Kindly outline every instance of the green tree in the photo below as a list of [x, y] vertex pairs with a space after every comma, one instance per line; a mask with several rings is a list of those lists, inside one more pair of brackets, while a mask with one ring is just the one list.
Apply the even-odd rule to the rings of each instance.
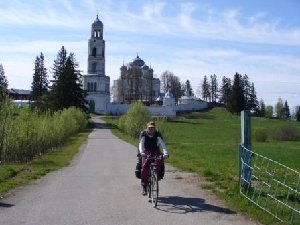
[[266, 107], [264, 102], [263, 99], [260, 99], [259, 106], [259, 111], [258, 116], [263, 117], [267, 116], [266, 115]]
[[208, 81], [207, 76], [205, 75], [203, 80], [202, 87], [202, 96], [203, 100], [207, 101], [208, 100], [210, 99], [211, 94], [210, 89], [210, 85]]
[[251, 86], [249, 80], [249, 78], [247, 74], [245, 74], [245, 75], [241, 77], [241, 84], [243, 88], [245, 103], [245, 108], [246, 110], [250, 110], [251, 108], [250, 104], [251, 94]]
[[0, 102], [2, 102], [7, 94], [8, 83], [7, 78], [6, 78], [4, 69], [1, 63], [0, 65]]
[[242, 77], [240, 74], [236, 73], [234, 77], [234, 79], [231, 94], [230, 92], [229, 101], [227, 107], [228, 111], [229, 111], [232, 113], [239, 113], [243, 110], [244, 110], [246, 105], [245, 100], [243, 84]]
[[231, 80], [230, 78], [227, 78], [224, 76], [223, 75], [222, 82], [220, 90], [220, 95], [219, 102], [224, 104], [227, 105], [228, 103], [231, 90], [232, 89]]
[[87, 103], [85, 99], [87, 93], [83, 89], [81, 79], [82, 81], [82, 76], [80, 72], [77, 68], [78, 68], [78, 63], [76, 62], [74, 54], [70, 53], [68, 57], [66, 49], [62, 47], [57, 56], [57, 58], [54, 62], [53, 69], [53, 75], [54, 79], [52, 87], [51, 96], [51, 100], [52, 106], [54, 110], [58, 110], [72, 106], [83, 109], [85, 111], [87, 110], [86, 105]]
[[151, 115], [149, 111], [145, 108], [141, 102], [136, 102], [128, 109], [127, 113], [120, 117], [118, 126], [125, 132], [133, 137], [137, 138], [139, 135], [141, 130], [145, 127], [147, 122], [151, 121]]
[[290, 119], [291, 115], [290, 116], [290, 111], [289, 106], [287, 100], [286, 100], [284, 104], [284, 110], [283, 108], [284, 114], [284, 119]]
[[296, 120], [299, 121], [300, 121], [300, 106], [298, 106], [297, 109], [296, 116]]
[[273, 117], [273, 113], [274, 111], [273, 106], [269, 105], [267, 107], [266, 105], [266, 110], [265, 117], [268, 118], [272, 118]]
[[276, 108], [276, 114], [277, 118], [282, 119], [284, 118], [284, 113], [285, 115], [284, 110], [284, 106], [283, 102], [281, 98], [279, 98], [276, 104], [275, 110]]
[[256, 91], [255, 90], [254, 83], [251, 83], [250, 88], [248, 100], [247, 105], [248, 109], [254, 112], [254, 114], [258, 115], [259, 113], [259, 103], [257, 99]]
[[47, 73], [47, 69], [45, 67], [44, 61], [44, 57], [43, 53], [40, 53], [40, 56], [37, 56], [35, 62], [35, 66], [34, 71], [32, 84], [31, 89], [31, 99], [37, 101], [37, 105], [39, 105], [41, 97], [42, 96], [48, 93], [49, 85], [48, 77]]

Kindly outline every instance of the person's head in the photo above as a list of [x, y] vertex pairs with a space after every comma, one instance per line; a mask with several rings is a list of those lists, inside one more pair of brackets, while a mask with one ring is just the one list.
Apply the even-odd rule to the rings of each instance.
[[147, 123], [147, 129], [148, 133], [153, 134], [155, 131], [155, 122], [153, 121], [151, 121]]

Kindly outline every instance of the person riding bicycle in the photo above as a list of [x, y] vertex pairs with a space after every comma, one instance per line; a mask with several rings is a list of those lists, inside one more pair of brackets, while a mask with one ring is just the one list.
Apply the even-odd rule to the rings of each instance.
[[[166, 146], [160, 133], [156, 130], [154, 121], [151, 121], [147, 123], [147, 129], [143, 130], [140, 135], [139, 150], [140, 155], [141, 153], [142, 159], [141, 181], [141, 184], [143, 188], [142, 194], [147, 196], [147, 186], [149, 174], [149, 167], [151, 163], [151, 160], [147, 159], [147, 156], [156, 157], [160, 155], [161, 155], [161, 153], [158, 145], [162, 146], [163, 152], [163, 158], [165, 158], [169, 156], [167, 151]], [[159, 159], [161, 160], [157, 160], [157, 171], [161, 179], [163, 177], [164, 169], [164, 163], [163, 159]]]

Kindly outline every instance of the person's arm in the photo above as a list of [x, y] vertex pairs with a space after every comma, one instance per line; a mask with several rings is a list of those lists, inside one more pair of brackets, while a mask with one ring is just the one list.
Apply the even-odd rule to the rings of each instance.
[[140, 139], [139, 146], [139, 150], [140, 154], [144, 153], [144, 148], [145, 138], [143, 135]]
[[162, 138], [163, 137], [158, 136], [157, 141], [158, 139], [158, 144], [162, 147], [163, 151], [164, 156], [165, 155], [168, 155], [167, 148], [166, 150], [166, 145]]

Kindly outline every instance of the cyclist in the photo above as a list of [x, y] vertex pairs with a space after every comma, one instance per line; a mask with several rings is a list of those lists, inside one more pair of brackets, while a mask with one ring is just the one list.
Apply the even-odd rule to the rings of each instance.
[[[147, 128], [143, 131], [141, 132], [139, 146], [139, 151], [142, 157], [141, 183], [141, 184], [143, 188], [142, 194], [147, 196], [147, 186], [149, 174], [149, 168], [151, 161], [152, 160], [147, 159], [148, 154], [152, 157], [156, 157], [160, 155], [161, 155], [161, 153], [158, 145], [162, 146], [163, 152], [163, 158], [165, 158], [169, 156], [167, 151], [166, 146], [160, 133], [156, 130], [154, 121], [151, 121], [147, 123]], [[157, 171], [161, 179], [163, 177], [164, 169], [164, 162], [162, 158], [161, 160], [157, 160]]]

